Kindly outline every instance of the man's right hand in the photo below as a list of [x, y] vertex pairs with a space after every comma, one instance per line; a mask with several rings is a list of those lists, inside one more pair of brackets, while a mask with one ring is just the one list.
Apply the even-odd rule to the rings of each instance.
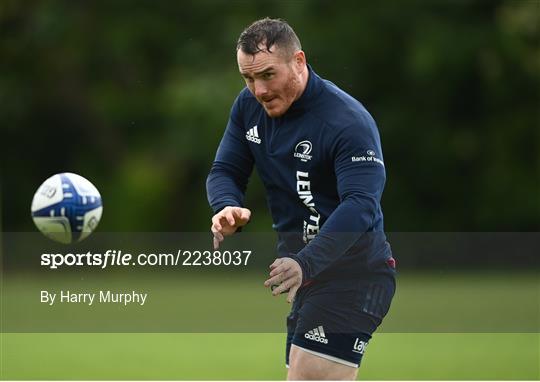
[[225, 207], [225, 208], [213, 216], [211, 230], [214, 236], [213, 241], [214, 249], [218, 249], [220, 244], [224, 239], [225, 236], [231, 235], [240, 227], [246, 225], [249, 221], [252, 212], [248, 209], [239, 207]]

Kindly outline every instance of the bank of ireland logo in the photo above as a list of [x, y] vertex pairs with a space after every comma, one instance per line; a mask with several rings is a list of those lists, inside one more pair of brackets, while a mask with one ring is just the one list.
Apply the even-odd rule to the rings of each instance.
[[310, 141], [306, 140], [298, 143], [295, 147], [294, 153], [294, 157], [299, 158], [301, 161], [306, 162], [312, 159], [312, 156], [308, 154], [310, 154], [312, 150], [312, 145]]

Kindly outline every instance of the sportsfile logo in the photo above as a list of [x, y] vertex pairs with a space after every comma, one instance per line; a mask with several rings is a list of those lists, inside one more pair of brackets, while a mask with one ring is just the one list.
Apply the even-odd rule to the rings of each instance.
[[261, 139], [259, 138], [258, 131], [258, 127], [256, 124], [255, 126], [248, 130], [248, 131], [246, 134], [246, 139], [257, 144], [261, 144]]
[[356, 338], [356, 340], [353, 346], [353, 350], [352, 351], [363, 355], [367, 347], [368, 343], [368, 342], [363, 341], [358, 338]]
[[318, 326], [318, 327], [311, 330], [304, 335], [306, 339], [308, 339], [325, 344], [328, 344], [328, 339], [326, 338], [324, 330], [322, 326]]

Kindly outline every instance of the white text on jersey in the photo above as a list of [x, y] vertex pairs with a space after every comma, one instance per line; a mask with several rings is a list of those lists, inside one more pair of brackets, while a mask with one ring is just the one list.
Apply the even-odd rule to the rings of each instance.
[[308, 222], [304, 221], [303, 234], [303, 241], [306, 243], [313, 239], [319, 232], [319, 227], [320, 215], [316, 209], [313, 196], [311, 190], [311, 186], [308, 172], [296, 171], [297, 188], [297, 192], [304, 205], [309, 209], [311, 213]]

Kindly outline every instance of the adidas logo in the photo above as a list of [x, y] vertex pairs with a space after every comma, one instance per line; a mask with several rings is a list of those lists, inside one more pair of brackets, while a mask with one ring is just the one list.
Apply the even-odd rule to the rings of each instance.
[[259, 144], [261, 143], [261, 139], [259, 138], [258, 131], [258, 127], [256, 124], [255, 126], [248, 130], [248, 131], [246, 134], [246, 139], [257, 144]]
[[328, 339], [326, 337], [322, 326], [318, 326], [318, 327], [306, 333], [305, 333], [304, 337], [307, 339], [313, 340], [321, 343], [326, 344], [328, 343]]

